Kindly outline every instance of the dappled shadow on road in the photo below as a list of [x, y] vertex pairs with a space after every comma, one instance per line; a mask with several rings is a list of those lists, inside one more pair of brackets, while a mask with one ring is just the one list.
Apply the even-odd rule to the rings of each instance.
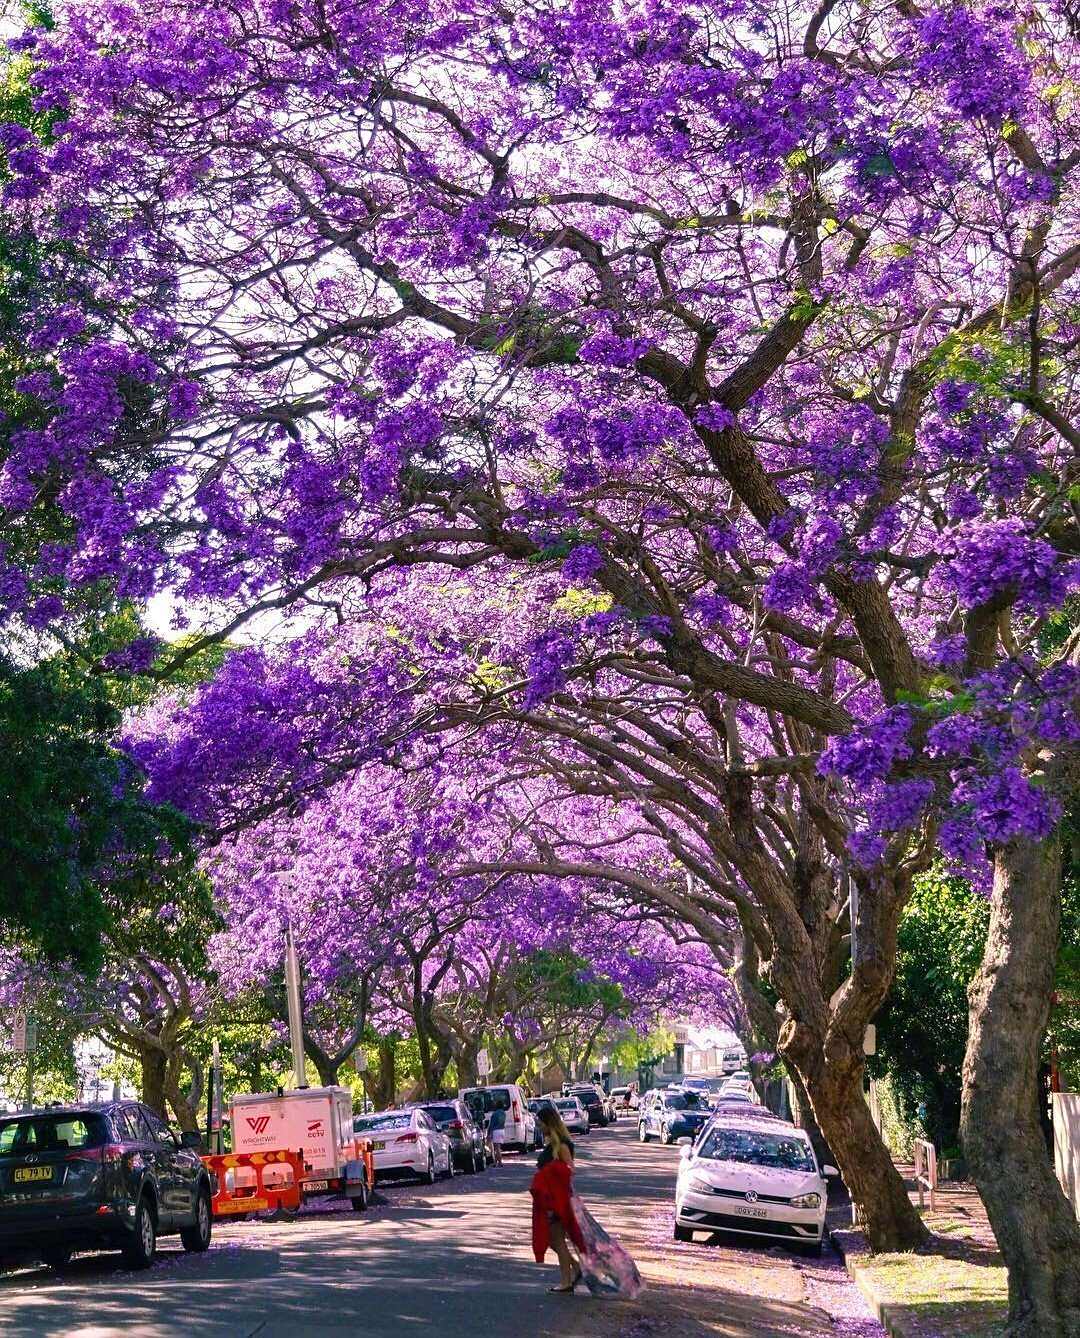
[[530, 1243], [532, 1158], [512, 1158], [498, 1169], [434, 1186], [387, 1186], [387, 1204], [363, 1214], [334, 1211], [306, 1214], [289, 1223], [254, 1221], [218, 1228], [209, 1253], [186, 1256], [173, 1239], [163, 1240], [159, 1264], [148, 1273], [132, 1273], [113, 1255], [78, 1258], [63, 1278], [44, 1270], [28, 1270], [0, 1280], [0, 1333], [26, 1338], [166, 1338], [177, 1334], [237, 1338], [304, 1338], [347, 1333], [362, 1338], [684, 1338], [773, 1338], [779, 1334], [809, 1338], [834, 1331], [827, 1315], [807, 1303], [802, 1284], [789, 1259], [776, 1260], [755, 1246], [721, 1250], [677, 1245], [663, 1216], [671, 1203], [677, 1155], [675, 1149], [639, 1149], [630, 1137], [607, 1133], [583, 1141], [579, 1186], [605, 1225], [623, 1238], [640, 1263], [649, 1288], [639, 1302], [547, 1294], [557, 1276], [551, 1255], [545, 1268], [532, 1261]]

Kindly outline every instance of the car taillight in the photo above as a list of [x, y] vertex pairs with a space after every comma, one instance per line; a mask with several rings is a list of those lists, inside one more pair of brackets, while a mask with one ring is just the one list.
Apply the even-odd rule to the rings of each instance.
[[87, 1162], [99, 1164], [104, 1160], [103, 1152], [101, 1152], [97, 1149], [80, 1149], [82, 1150], [73, 1151], [66, 1153], [64, 1158], [65, 1162]]
[[464, 1125], [462, 1121], [458, 1120], [453, 1120], [445, 1126], [448, 1130], [455, 1130], [459, 1131], [464, 1129]]
[[407, 1143], [416, 1143], [419, 1139], [419, 1134], [415, 1132], [408, 1132], [397, 1136], [396, 1142]]
[[521, 1118], [521, 1109], [518, 1102], [515, 1098], [512, 1104], [512, 1117], [515, 1121], [519, 1121]]

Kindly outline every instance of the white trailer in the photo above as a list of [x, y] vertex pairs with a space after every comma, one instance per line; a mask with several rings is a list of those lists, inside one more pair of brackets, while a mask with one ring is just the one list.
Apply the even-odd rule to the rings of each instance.
[[368, 1163], [357, 1144], [352, 1126], [352, 1097], [347, 1089], [336, 1086], [296, 1089], [267, 1094], [237, 1094], [229, 1105], [234, 1153], [256, 1153], [282, 1149], [301, 1153], [305, 1171], [301, 1189], [304, 1196], [338, 1192], [351, 1199], [355, 1210], [365, 1208], [370, 1188]]

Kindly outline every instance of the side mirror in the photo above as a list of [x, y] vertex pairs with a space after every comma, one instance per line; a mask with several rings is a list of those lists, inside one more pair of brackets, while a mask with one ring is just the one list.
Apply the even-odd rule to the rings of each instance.
[[838, 1169], [831, 1165], [824, 1165], [822, 1168], [822, 1172], [825, 1177], [830, 1178], [839, 1177], [840, 1173]]

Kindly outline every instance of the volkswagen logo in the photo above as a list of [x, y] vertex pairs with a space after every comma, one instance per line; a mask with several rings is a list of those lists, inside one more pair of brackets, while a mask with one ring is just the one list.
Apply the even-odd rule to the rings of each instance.
[[27, 1164], [36, 1164], [40, 1158], [35, 1154], [29, 1154], [24, 1159]]
[[745, 1192], [745, 1198], [748, 1203], [755, 1203], [758, 1199], [758, 1191], [750, 1190]]

